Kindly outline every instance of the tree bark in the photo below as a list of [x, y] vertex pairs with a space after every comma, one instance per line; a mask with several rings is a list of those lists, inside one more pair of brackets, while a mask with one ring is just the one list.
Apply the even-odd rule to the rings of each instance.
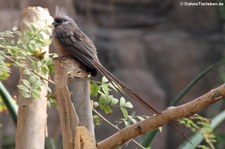
[[90, 96], [89, 80], [87, 75], [88, 74], [84, 73], [80, 75], [82, 76], [78, 76], [79, 75], [78, 73], [77, 77], [70, 81], [70, 83], [68, 83], [68, 87], [71, 95], [71, 99], [74, 106], [75, 106], [76, 112], [79, 118], [79, 125], [81, 126], [85, 126], [91, 133], [94, 137], [94, 128], [92, 112], [92, 108]]
[[56, 69], [55, 76], [55, 80], [56, 98], [58, 103], [62, 134], [63, 138], [63, 143], [64, 149], [95, 149], [96, 145], [94, 135], [94, 128], [92, 115], [90, 95], [89, 86], [88, 76], [86, 72], [81, 68], [80, 69], [80, 64], [73, 59], [66, 59], [64, 60], [60, 59], [55, 61], [55, 65]]
[[136, 137], [147, 133], [152, 131], [172, 121], [180, 119], [186, 117], [190, 116], [205, 109], [216, 102], [217, 102], [225, 98], [225, 84], [222, 85], [212, 90], [206, 94], [192, 101], [182, 105], [175, 107], [171, 107], [164, 111], [160, 114], [156, 115], [145, 120], [137, 123], [125, 128], [111, 136], [102, 141], [97, 144], [97, 148], [100, 149], [111, 149], [115, 148]]
[[[47, 120], [47, 115], [46, 110], [47, 106], [47, 90], [45, 86], [41, 86], [41, 95], [40, 99], [35, 99], [32, 97], [28, 99], [23, 97], [22, 95], [19, 95], [18, 103], [19, 103], [18, 121], [17, 125], [16, 136], [16, 149], [44, 149], [45, 139]], [[52, 22], [52, 18], [49, 14], [48, 10], [40, 7], [29, 7], [23, 10], [23, 11], [21, 23], [21, 31], [23, 31], [27, 30], [29, 25], [32, 23], [43, 22], [41, 21], [47, 20], [49, 24]], [[24, 76], [23, 71], [21, 68], [20, 73], [20, 79], [27, 79], [25, 75]], [[42, 51], [48, 53], [48, 48], [44, 49], [42, 49]], [[28, 62], [27, 64], [29, 68], [32, 69]], [[41, 76], [46, 78], [48, 77], [46, 76]], [[45, 25], [47, 24], [42, 24]]]

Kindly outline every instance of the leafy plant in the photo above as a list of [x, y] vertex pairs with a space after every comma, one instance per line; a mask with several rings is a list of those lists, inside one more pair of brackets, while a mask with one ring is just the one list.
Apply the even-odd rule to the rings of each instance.
[[[183, 99], [184, 99], [183, 97], [187, 95], [192, 88], [201, 80], [211, 71], [217, 68], [225, 63], [225, 60], [223, 59], [219, 61], [210, 65], [196, 76], [178, 95], [174, 98], [170, 104], [170, 106], [174, 106], [178, 104]], [[146, 135], [145, 135], [142, 145], [146, 147], [150, 145], [154, 139], [156, 135], [158, 132], [158, 130], [154, 130], [156, 131], [151, 132]], [[221, 74], [221, 78], [223, 79], [223, 77]]]
[[129, 125], [137, 123], [138, 121], [142, 121], [150, 117], [148, 116], [144, 116], [146, 115], [140, 116], [141, 115], [136, 116], [134, 112], [132, 115], [128, 115], [127, 118], [120, 118], [117, 122], [116, 120], [117, 124], [118, 125], [122, 123], [124, 123], [125, 126], [129, 126]]
[[214, 145], [215, 141], [216, 143], [215, 137], [215, 133], [214, 135], [213, 130], [210, 125], [210, 120], [201, 116], [197, 114], [193, 114], [195, 115], [188, 117], [190, 118], [184, 118], [178, 121], [182, 124], [186, 126], [188, 128], [193, 132], [195, 133], [196, 132], [200, 133], [204, 138], [208, 146], [204, 145], [200, 145], [197, 147], [204, 149], [213, 148], [211, 149], [215, 148]]
[[[190, 143], [186, 141], [179, 146], [179, 149], [193, 149], [197, 148], [197, 146], [201, 144], [201, 143], [204, 139], [204, 138], [200, 133], [196, 132], [195, 134], [191, 136], [191, 140], [192, 144], [190, 144]], [[225, 117], [225, 111], [223, 111], [217, 115], [211, 120], [210, 126], [214, 131], [223, 121], [224, 123]], [[217, 146], [223, 145], [220, 140], [220, 138], [216, 135], [217, 144], [216, 142], [215, 146], [216, 144], [216, 148], [222, 148]]]
[[[93, 117], [96, 125], [101, 125], [102, 121], [104, 121], [119, 131], [121, 129], [117, 126], [123, 123], [126, 126], [136, 123], [145, 119], [149, 117], [147, 116], [135, 116], [134, 114], [130, 115], [129, 114], [128, 109], [132, 109], [133, 107], [132, 103], [128, 101], [123, 97], [120, 97], [120, 99], [117, 98], [112, 95], [113, 90], [114, 91], [118, 92], [117, 88], [116, 90], [116, 85], [108, 81], [106, 77], [103, 76], [101, 82], [91, 81], [91, 96], [96, 98], [96, 96], [98, 100], [94, 102], [94, 108], [98, 108], [99, 107], [105, 113], [109, 115], [113, 113], [113, 108], [119, 108], [123, 115], [123, 118], [121, 118], [117, 121], [115, 122], [117, 123], [116, 125], [112, 123], [104, 117], [98, 112], [94, 109], [94, 113], [96, 113]], [[140, 148], [144, 149], [145, 148], [136, 141], [132, 139], [131, 141], [132, 141]], [[148, 147], [149, 149], [151, 148], [149, 147]], [[117, 147], [120, 148], [122, 147]]]
[[102, 110], [107, 114], [112, 114], [113, 110], [111, 109], [114, 107], [119, 107], [124, 117], [127, 118], [128, 116], [128, 109], [134, 108], [131, 102], [127, 101], [126, 100], [124, 97], [120, 97], [120, 99], [118, 99], [111, 94], [113, 90], [115, 90], [117, 91], [113, 85], [108, 81], [106, 77], [103, 77], [101, 81], [102, 82], [98, 82], [92, 81], [91, 84], [91, 96], [94, 97], [99, 97], [97, 102], [95, 102], [95, 106], [100, 108]]
[[[46, 56], [46, 52], [45, 49], [51, 42], [50, 36], [52, 31], [52, 26], [47, 25], [47, 21], [31, 24], [27, 30], [23, 32], [18, 31], [16, 27], [13, 28], [12, 31], [7, 31], [0, 33], [0, 48], [3, 48], [0, 52], [0, 79], [5, 80], [9, 75], [11, 71], [10, 66], [11, 64], [21, 69], [26, 78], [21, 80], [18, 86], [22, 95], [26, 98], [35, 97], [37, 100], [40, 96], [41, 86], [45, 86], [49, 90], [47, 83], [49, 81], [46, 77], [47, 74], [54, 72], [54, 66], [51, 57]], [[54, 56], [54, 53], [49, 56]]]

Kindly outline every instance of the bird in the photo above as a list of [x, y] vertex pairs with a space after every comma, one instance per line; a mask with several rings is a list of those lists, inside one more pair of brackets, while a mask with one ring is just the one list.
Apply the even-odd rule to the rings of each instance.
[[92, 76], [96, 76], [98, 71], [99, 72], [109, 80], [112, 84], [116, 84], [116, 87], [121, 93], [126, 95], [139, 101], [154, 113], [157, 114], [161, 113], [159, 112], [140, 97], [126, 85], [121, 81], [118, 79], [103, 66], [100, 62], [97, 55], [97, 51], [95, 46], [91, 39], [83, 32], [82, 32], [73, 19], [67, 16], [55, 16], [53, 24], [54, 28], [53, 33], [53, 42], [55, 46], [63, 57], [71, 57], [75, 59], [83, 65], [84, 65], [86, 69]]
[[[160, 114], [160, 112], [153, 107], [153, 106], [149, 104], [136, 93], [132, 90], [130, 88], [117, 78], [109, 71], [103, 66], [99, 60], [97, 55], [97, 51], [95, 46], [91, 39], [83, 32], [80, 29], [76, 23], [73, 19], [65, 15], [57, 15], [54, 17], [54, 21], [52, 24], [54, 27], [52, 36], [53, 42], [55, 46], [63, 57], [70, 57], [81, 63], [81, 65], [85, 66], [87, 72], [91, 74], [92, 76], [96, 76], [98, 72], [99, 72], [104, 76], [117, 88], [120, 93], [129, 97], [135, 100], [136, 100], [144, 106], [150, 111], [154, 114]], [[188, 139], [177, 127], [174, 123], [170, 123], [171, 126], [175, 128], [178, 132], [188, 140]]]

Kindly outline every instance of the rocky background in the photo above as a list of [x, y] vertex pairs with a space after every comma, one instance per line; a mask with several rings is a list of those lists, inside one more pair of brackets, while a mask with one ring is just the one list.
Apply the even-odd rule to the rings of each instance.
[[[9, 0], [11, 1], [0, 0], [0, 31], [4, 31], [18, 24], [21, 11], [25, 6], [40, 6], [48, 8], [53, 15], [56, 5], [60, 6], [65, 8], [70, 16], [74, 18], [82, 30], [91, 37], [97, 47], [100, 61], [114, 74], [144, 98], [149, 103], [161, 110], [167, 108], [171, 100], [198, 74], [205, 68], [211, 64], [220, 60], [224, 57], [224, 49], [225, 45], [224, 38], [224, 14], [219, 10], [223, 7], [190, 7], [180, 6], [180, 0], [97, 0], [93, 1], [89, 0], [29, 0]], [[185, 98], [184, 102], [191, 100], [213, 88], [222, 82], [219, 77], [220, 71], [217, 69], [209, 74], [195, 86]], [[159, 133], [153, 147], [160, 149], [175, 148], [184, 140], [174, 129], [164, 129], [162, 134]], [[53, 108], [49, 110], [49, 135], [56, 140], [60, 140], [60, 131], [59, 122], [56, 110]], [[14, 136], [15, 129], [10, 118], [7, 114], [1, 114], [0, 119], [3, 126], [0, 129], [0, 139], [9, 136]], [[97, 140], [99, 141], [108, 136], [114, 132], [112, 128], [106, 125], [96, 127]], [[10, 90], [12, 95], [17, 95], [18, 74], [16, 70], [8, 82], [4, 82]], [[134, 102], [138, 114], [148, 113], [142, 106]], [[209, 115], [215, 108], [211, 107], [204, 115]], [[4, 141], [0, 141], [1, 145], [6, 143]], [[215, 0], [211, 0], [211, 2], [218, 2]]]

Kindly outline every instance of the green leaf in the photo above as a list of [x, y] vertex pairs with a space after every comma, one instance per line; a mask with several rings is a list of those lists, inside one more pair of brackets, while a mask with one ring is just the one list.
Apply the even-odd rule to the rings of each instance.
[[125, 98], [123, 97], [121, 97], [120, 100], [120, 106], [123, 107], [123, 106], [126, 102]]
[[128, 116], [129, 120], [134, 124], [137, 123], [137, 120], [131, 116]]
[[108, 106], [104, 106], [103, 110], [104, 110], [105, 113], [109, 115], [112, 114], [112, 109]]
[[7, 80], [9, 78], [10, 74], [6, 71], [1, 71], [0, 69], [0, 80]]
[[33, 84], [34, 83], [36, 82], [37, 78], [37, 76], [33, 75], [31, 75], [29, 79], [29, 82]]
[[40, 91], [36, 90], [33, 90], [31, 93], [34, 98], [36, 99], [40, 99]]
[[145, 120], [147, 118], [145, 118], [141, 116], [137, 116], [137, 118], [141, 121]]
[[30, 91], [31, 90], [26, 87], [27, 86], [22, 85], [18, 85], [17, 87], [24, 92], [29, 93]]
[[114, 97], [112, 96], [114, 95], [110, 95], [106, 96], [107, 101], [106, 102], [107, 105], [111, 105], [111, 103]]
[[15, 35], [16, 33], [19, 37], [20, 39], [22, 35], [23, 34], [19, 31], [17, 30], [13, 32], [15, 32]]
[[15, 45], [16, 43], [16, 41], [14, 39], [10, 41], [11, 46], [12, 45]]
[[102, 119], [97, 115], [93, 115], [93, 118], [96, 126], [97, 124], [97, 126], [100, 125], [101, 125]]
[[43, 66], [42, 68], [41, 66], [41, 70], [44, 75], [46, 75], [49, 71], [48, 67], [47, 66]]
[[127, 108], [133, 108], [133, 106], [131, 102], [126, 102], [123, 106]]
[[43, 61], [43, 63], [46, 63], [48, 65], [52, 65], [53, 63], [52, 59], [49, 57], [47, 57], [41, 61]]
[[22, 96], [26, 98], [30, 98], [31, 97], [31, 93], [23, 92], [21, 92]]
[[120, 107], [120, 111], [121, 110], [123, 115], [126, 120], [128, 116], [128, 112], [126, 108], [122, 107]]
[[99, 99], [99, 106], [101, 110], [102, 110], [107, 114], [111, 114], [112, 112], [112, 110], [109, 105], [111, 101], [111, 98], [113, 97], [109, 96], [101, 95]]
[[108, 96], [104, 95], [101, 95], [99, 101], [100, 104], [109, 105], [111, 103], [113, 96], [112, 95]]
[[106, 100], [106, 95], [101, 95], [99, 99], [99, 104], [102, 105], [100, 104], [105, 104]]
[[32, 72], [30, 70], [26, 69], [23, 71], [23, 74], [27, 75], [31, 75]]
[[[203, 139], [204, 138], [206, 142], [210, 146], [214, 146], [215, 136], [212, 131], [213, 127], [211, 129], [211, 126], [209, 124], [209, 120], [197, 114], [193, 114], [195, 115], [188, 117], [190, 118], [183, 118], [181, 122], [183, 124], [187, 127], [191, 129], [194, 132], [196, 132], [196, 135], [191, 140], [191, 142], [194, 144], [190, 145], [189, 143], [182, 144], [182, 148], [195, 148], [200, 144]], [[200, 135], [199, 133], [200, 131]]]
[[42, 44], [43, 47], [45, 47], [49, 46], [52, 42], [53, 41], [49, 38], [50, 39], [45, 39], [43, 43]]
[[96, 97], [97, 96], [100, 89], [100, 87], [94, 82], [92, 82], [91, 85], [91, 95], [92, 97]]
[[37, 67], [41, 68], [42, 66], [42, 62], [40, 61], [37, 62]]
[[133, 108], [133, 107], [132, 103], [128, 101], [127, 103], [124, 97], [121, 97], [120, 100], [120, 106], [127, 108]]
[[31, 24], [30, 28], [31, 30], [32, 33], [33, 31], [34, 35], [37, 31], [37, 26], [36, 28], [35, 24]]
[[111, 106], [116, 106], [114, 105], [118, 104], [119, 100], [115, 98], [112, 98], [111, 101]]
[[104, 84], [100, 87], [102, 87], [102, 90], [105, 95], [109, 95], [109, 85], [108, 84]]
[[24, 79], [20, 80], [22, 81], [24, 85], [28, 88], [31, 88], [31, 86], [30, 82]]
[[48, 65], [49, 73], [52, 74], [55, 72], [55, 66], [53, 64], [49, 64], [51, 65]]
[[34, 89], [36, 89], [40, 88], [41, 84], [41, 80], [38, 79], [38, 81], [37, 79], [33, 86]]
[[8, 110], [7, 109], [6, 105], [5, 105], [3, 100], [1, 95], [0, 98], [0, 112], [3, 112], [4, 110]]

